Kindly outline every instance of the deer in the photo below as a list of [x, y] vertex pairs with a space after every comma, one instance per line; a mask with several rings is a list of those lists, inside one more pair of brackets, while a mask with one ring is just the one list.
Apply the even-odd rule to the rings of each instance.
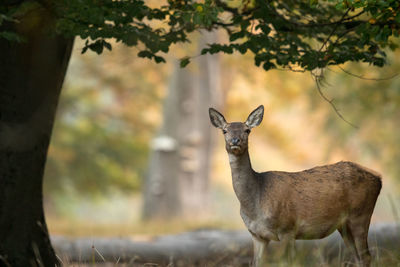
[[209, 108], [209, 115], [212, 125], [222, 130], [225, 140], [225, 147], [228, 154], [232, 177], [233, 188], [240, 204], [240, 215], [253, 240], [253, 257], [252, 266], [265, 266], [267, 262], [266, 248], [270, 241], [293, 242], [298, 239], [321, 239], [338, 230], [345, 244], [346, 248], [351, 250], [358, 264], [362, 266], [370, 266], [371, 258], [367, 239], [371, 217], [382, 186], [381, 175], [356, 163], [348, 161], [342, 161], [329, 165], [319, 166], [298, 172], [270, 171], [260, 173], [253, 170], [248, 151], [248, 139], [252, 129], [261, 124], [264, 114], [264, 106], [260, 105], [250, 114], [245, 122], [235, 122], [227, 123], [223, 115], [214, 108]]

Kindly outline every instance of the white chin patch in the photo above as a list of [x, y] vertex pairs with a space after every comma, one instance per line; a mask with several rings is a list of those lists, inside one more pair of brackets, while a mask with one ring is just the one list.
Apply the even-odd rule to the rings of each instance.
[[234, 150], [239, 150], [240, 148], [240, 146], [231, 146], [231, 149]]

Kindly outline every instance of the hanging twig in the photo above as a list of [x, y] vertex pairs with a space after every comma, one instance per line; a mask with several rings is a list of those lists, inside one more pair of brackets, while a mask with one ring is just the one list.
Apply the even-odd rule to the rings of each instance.
[[[400, 74], [398, 73], [397, 73], [391, 76], [383, 78], [367, 78], [360, 75], [355, 74], [350, 72], [346, 70], [340, 66], [337, 67], [342, 70], [345, 73], [351, 76], [364, 80], [381, 81], [389, 80], [394, 78]], [[335, 71], [328, 69], [329, 70], [333, 72]]]
[[318, 75], [312, 72], [311, 73], [311, 74], [315, 81], [318, 92], [323, 99], [330, 104], [333, 109], [338, 116], [345, 122], [355, 128], [357, 129], [360, 128], [346, 119], [344, 117], [334, 103], [333, 104], [334, 99], [328, 99], [323, 93], [321, 87], [321, 81], [323, 78], [323, 74]]

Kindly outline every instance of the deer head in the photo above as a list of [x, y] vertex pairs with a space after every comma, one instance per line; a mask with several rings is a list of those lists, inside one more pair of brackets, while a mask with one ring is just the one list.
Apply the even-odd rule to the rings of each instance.
[[248, 148], [248, 137], [251, 131], [251, 129], [259, 125], [263, 119], [264, 109], [263, 105], [261, 105], [251, 112], [247, 119], [244, 123], [238, 122], [227, 123], [223, 115], [216, 110], [212, 108], [209, 109], [209, 114], [211, 122], [216, 128], [220, 128], [223, 132], [226, 144], [226, 148], [227, 152], [232, 154], [239, 155], [243, 154]]

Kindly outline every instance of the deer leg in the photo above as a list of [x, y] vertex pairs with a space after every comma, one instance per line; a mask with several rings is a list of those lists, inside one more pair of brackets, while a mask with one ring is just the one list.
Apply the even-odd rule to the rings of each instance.
[[359, 261], [359, 255], [358, 255], [354, 239], [352, 232], [347, 223], [345, 223], [345, 224], [338, 228], [338, 230], [340, 234], [343, 239], [345, 246], [347, 250], [352, 252], [353, 255], [357, 262]]
[[367, 267], [369, 267], [371, 262], [371, 256], [369, 251], [367, 237], [368, 239], [368, 229], [365, 231], [361, 231], [354, 236], [356, 248], [360, 259], [360, 266]]
[[368, 233], [370, 218], [364, 219], [366, 218], [360, 218], [350, 222], [350, 226], [352, 234], [353, 234], [355, 245], [359, 259], [360, 266], [367, 267], [369, 267], [371, 262], [371, 257], [368, 246]]
[[266, 240], [255, 237], [257, 236], [252, 236], [253, 242], [253, 250], [254, 248], [253, 261], [252, 266], [257, 267], [262, 267], [267, 265], [266, 250], [269, 240]]
[[369, 251], [367, 239], [367, 235], [364, 236], [366, 237], [355, 238], [356, 240], [355, 239], [357, 250], [359, 251], [360, 257], [360, 265], [364, 267], [369, 267], [371, 263], [371, 255]]

